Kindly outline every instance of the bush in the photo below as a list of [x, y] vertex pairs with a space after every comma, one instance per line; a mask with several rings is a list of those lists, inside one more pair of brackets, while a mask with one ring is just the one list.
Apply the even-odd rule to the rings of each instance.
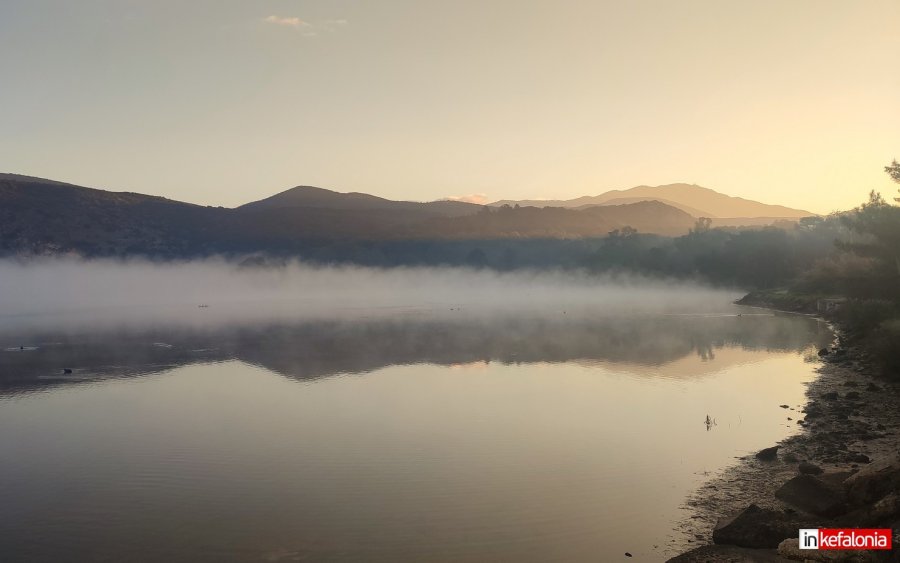
[[875, 359], [880, 365], [885, 374], [890, 377], [896, 379], [900, 378], [900, 318], [894, 318], [882, 322], [878, 328], [871, 334], [869, 347]]
[[878, 300], [853, 300], [844, 304], [836, 315], [838, 319], [848, 331], [848, 336], [853, 340], [868, 338], [887, 321], [897, 317], [896, 306], [891, 301]]

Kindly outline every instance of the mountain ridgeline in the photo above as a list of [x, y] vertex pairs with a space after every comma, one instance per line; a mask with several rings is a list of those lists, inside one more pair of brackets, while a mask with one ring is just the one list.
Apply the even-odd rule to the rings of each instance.
[[493, 203], [494, 206], [510, 205], [531, 206], [544, 206], [581, 209], [597, 206], [622, 205], [645, 201], [658, 201], [682, 210], [696, 217], [706, 217], [719, 222], [728, 222], [736, 225], [759, 224], [759, 220], [794, 219], [815, 215], [807, 211], [776, 205], [770, 205], [738, 197], [729, 196], [704, 187], [688, 184], [670, 184], [661, 186], [640, 186], [625, 190], [613, 190], [597, 196], [585, 196], [569, 200], [503, 200]]
[[[234, 208], [201, 206], [143, 194], [107, 191], [25, 176], [0, 173], [0, 254], [8, 256], [68, 254], [92, 257], [145, 256], [155, 258], [189, 258], [213, 255], [237, 256], [256, 253], [328, 261], [354, 261], [390, 265], [410, 262], [408, 255], [426, 255], [439, 245], [447, 263], [481, 263], [473, 241], [505, 241], [506, 258], [526, 241], [582, 246], [618, 231], [673, 237], [687, 234], [701, 215], [742, 224], [765, 224], [772, 217], [795, 220], [810, 213], [730, 197], [696, 186], [675, 185], [652, 188], [643, 187], [565, 202], [512, 202], [485, 206], [455, 201], [410, 202], [394, 201], [362, 193], [341, 193], [311, 186], [298, 186], [270, 197]], [[741, 220], [727, 214], [732, 211], [764, 213]], [[699, 204], [718, 213], [701, 212]]]

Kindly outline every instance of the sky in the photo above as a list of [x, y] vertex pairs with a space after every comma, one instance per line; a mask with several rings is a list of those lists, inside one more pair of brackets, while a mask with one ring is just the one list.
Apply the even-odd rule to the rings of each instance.
[[896, 0], [678, 0], [431, 1], [413, 0], [0, 0], [0, 170], [118, 191], [135, 191], [209, 205], [235, 206], [300, 184], [370, 193], [388, 198], [426, 201], [451, 196], [482, 200], [578, 197], [645, 184], [694, 183], [732, 195], [824, 213], [856, 206], [871, 189], [897, 194], [882, 168], [900, 155], [900, 3]]

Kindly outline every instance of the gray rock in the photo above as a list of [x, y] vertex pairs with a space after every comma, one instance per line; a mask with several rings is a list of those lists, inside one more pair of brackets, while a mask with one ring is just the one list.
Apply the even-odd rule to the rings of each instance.
[[892, 492], [877, 502], [871, 505], [867, 505], [843, 516], [836, 520], [836, 527], [863, 528], [875, 527], [897, 529], [891, 525], [891, 521], [900, 516], [900, 495], [896, 492]]
[[850, 502], [860, 505], [877, 501], [892, 491], [900, 490], [900, 457], [879, 460], [868, 465], [844, 481], [844, 485]]
[[816, 475], [822, 474], [823, 470], [818, 466], [814, 464], [807, 462], [800, 462], [798, 469], [801, 474]]
[[845, 492], [842, 488], [817, 477], [806, 474], [801, 474], [791, 479], [775, 492], [776, 497], [802, 511], [819, 516], [832, 517], [845, 513], [847, 509], [847, 501]]
[[756, 453], [755, 456], [757, 459], [765, 461], [771, 461], [777, 459], [777, 452], [780, 446], [775, 446], [766, 448]]
[[[854, 463], [870, 463], [870, 458], [866, 455], [861, 453], [855, 452], [851, 452], [845, 457], [846, 461]], [[862, 436], [861, 439], [865, 439]]]
[[782, 540], [796, 535], [800, 525], [792, 516], [783, 512], [760, 508], [752, 503], [748, 508], [731, 518], [723, 518], [718, 521], [713, 532], [713, 542], [718, 545], [733, 545], [750, 548], [775, 548]]

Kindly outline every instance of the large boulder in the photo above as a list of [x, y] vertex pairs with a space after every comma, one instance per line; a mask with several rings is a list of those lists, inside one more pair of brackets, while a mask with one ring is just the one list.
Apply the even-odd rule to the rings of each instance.
[[891, 522], [900, 516], [900, 494], [894, 492], [887, 495], [874, 504], [866, 505], [851, 512], [839, 518], [835, 521], [836, 527], [848, 527], [879, 528], [886, 527], [895, 529]]
[[797, 530], [803, 526], [790, 516], [782, 512], [761, 508], [752, 503], [748, 508], [731, 518], [723, 518], [719, 520], [713, 532], [713, 540], [715, 544], [723, 544], [751, 548], [776, 548], [782, 540], [798, 535]]
[[773, 446], [759, 451], [755, 455], [756, 458], [763, 461], [772, 461], [777, 459], [777, 452], [780, 446]]
[[854, 504], [860, 505], [877, 501], [892, 492], [900, 490], [900, 457], [895, 458], [888, 458], [873, 462], [848, 478], [844, 483], [849, 501]]
[[847, 509], [847, 502], [846, 495], [841, 487], [816, 476], [805, 474], [801, 474], [791, 479], [775, 492], [775, 497], [806, 513], [827, 517], [833, 517], [845, 513]]
[[802, 474], [815, 475], [819, 475], [823, 473], [822, 468], [816, 465], [809, 462], [801, 462], [798, 467], [798, 471]]

